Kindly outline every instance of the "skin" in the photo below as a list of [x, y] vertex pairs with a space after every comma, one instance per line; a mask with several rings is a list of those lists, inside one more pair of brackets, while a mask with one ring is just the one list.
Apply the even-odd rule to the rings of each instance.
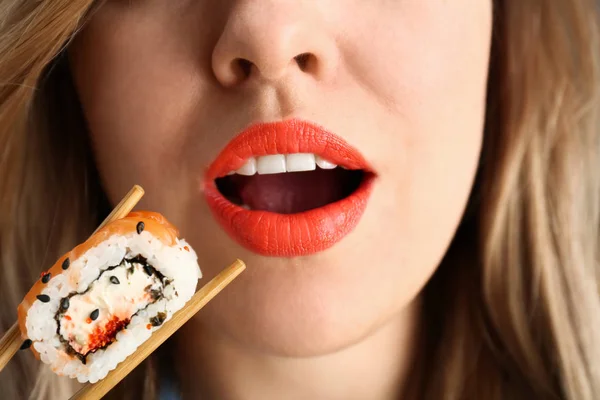
[[[303, 1], [285, 0], [107, 1], [78, 36], [69, 51], [73, 74], [88, 125], [103, 185], [110, 199], [116, 203], [134, 182], [142, 185], [147, 193], [140, 207], [163, 213], [193, 245], [206, 278], [211, 278], [238, 256], [247, 263], [248, 269], [177, 335], [183, 391], [192, 399], [201, 394], [220, 399], [289, 398], [392, 398], [400, 391], [415, 340], [414, 331], [418, 321], [419, 293], [436, 269], [451, 241], [462, 216], [475, 175], [482, 140], [492, 16], [492, 1], [400, 0], [343, 0]], [[290, 259], [260, 257], [235, 244], [213, 220], [201, 191], [204, 171], [226, 144], [252, 122], [305, 118], [326, 127], [360, 150], [379, 176], [359, 227], [333, 248], [315, 255]], [[245, 77], [232, 60], [244, 57], [254, 65]], [[303, 69], [293, 57], [310, 54]]]

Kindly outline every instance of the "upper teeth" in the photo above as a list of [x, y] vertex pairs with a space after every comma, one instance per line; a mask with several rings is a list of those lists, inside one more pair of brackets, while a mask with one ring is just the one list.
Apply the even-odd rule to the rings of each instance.
[[269, 155], [257, 157], [252, 157], [246, 161], [244, 165], [236, 171], [233, 171], [228, 174], [238, 173], [237, 174], [249, 176], [256, 174], [274, 174], [286, 172], [294, 172], [315, 170], [317, 165], [323, 169], [334, 169], [337, 165], [319, 156], [309, 153], [295, 153], [285, 155], [281, 154]]

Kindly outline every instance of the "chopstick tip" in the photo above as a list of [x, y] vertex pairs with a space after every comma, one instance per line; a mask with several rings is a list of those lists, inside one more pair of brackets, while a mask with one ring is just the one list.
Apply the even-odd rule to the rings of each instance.
[[240, 259], [236, 259], [236, 261], [234, 263], [237, 269], [243, 270], [246, 269], [246, 264]]
[[142, 195], [146, 192], [144, 190], [140, 185], [136, 184], [133, 187], [133, 191], [135, 191], [139, 193], [141, 195]]

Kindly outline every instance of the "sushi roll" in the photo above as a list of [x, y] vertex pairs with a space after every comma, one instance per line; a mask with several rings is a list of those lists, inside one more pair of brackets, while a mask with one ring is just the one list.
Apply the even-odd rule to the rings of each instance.
[[193, 296], [201, 273], [195, 252], [185, 240], [178, 238], [180, 232], [160, 214], [149, 212], [133, 212], [126, 217], [108, 224], [83, 243], [61, 257], [51, 269], [43, 273], [18, 307], [18, 316], [21, 333], [26, 339], [23, 346], [30, 347], [34, 354], [50, 367], [56, 374], [92, 383], [104, 378], [107, 374], [130, 355]]

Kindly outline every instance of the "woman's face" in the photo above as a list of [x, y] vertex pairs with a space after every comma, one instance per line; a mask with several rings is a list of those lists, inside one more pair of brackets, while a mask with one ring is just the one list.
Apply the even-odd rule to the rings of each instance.
[[[325, 353], [352, 344], [409, 308], [445, 253], [463, 213], [476, 171], [482, 138], [492, 16], [491, 1], [455, 0], [325, 0], [317, 1], [269, 0], [109, 0], [98, 10], [70, 48], [71, 67], [89, 129], [103, 185], [110, 199], [116, 203], [133, 184], [141, 184], [147, 192], [140, 207], [163, 213], [194, 247], [206, 279], [212, 277], [236, 258], [244, 260], [249, 268], [200, 314], [201, 321], [214, 330], [248, 345], [277, 354], [306, 355]], [[291, 153], [315, 153], [350, 168], [374, 174], [351, 172], [342, 168], [272, 174], [284, 160], [293, 165]], [[226, 174], [256, 155], [259, 175]], [[310, 156], [299, 156], [301, 168], [312, 169]], [[335, 136], [326, 136], [318, 127], [322, 127]], [[281, 157], [260, 158], [277, 152]], [[284, 121], [274, 125], [255, 124]]]

